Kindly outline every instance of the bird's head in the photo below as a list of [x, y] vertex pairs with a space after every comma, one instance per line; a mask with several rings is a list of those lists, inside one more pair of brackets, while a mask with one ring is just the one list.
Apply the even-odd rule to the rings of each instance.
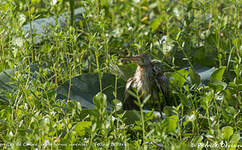
[[124, 58], [132, 61], [141, 66], [143, 66], [150, 65], [152, 62], [152, 60], [150, 56], [146, 54], [143, 54], [135, 56], [122, 57]]

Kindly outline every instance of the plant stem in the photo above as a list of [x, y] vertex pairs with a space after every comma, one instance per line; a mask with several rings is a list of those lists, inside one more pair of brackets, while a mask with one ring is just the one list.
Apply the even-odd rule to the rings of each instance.
[[73, 26], [74, 24], [74, 0], [69, 0], [70, 6], [70, 25]]

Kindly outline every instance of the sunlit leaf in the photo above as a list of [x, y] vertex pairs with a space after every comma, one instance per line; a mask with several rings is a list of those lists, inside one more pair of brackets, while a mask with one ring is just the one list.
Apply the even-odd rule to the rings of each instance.
[[216, 69], [212, 74], [210, 78], [210, 80], [211, 82], [216, 81], [222, 81], [222, 79], [224, 72], [226, 68], [226, 67], [223, 66], [223, 67]]
[[92, 121], [80, 121], [82, 122], [78, 122], [74, 127], [74, 131], [76, 131], [79, 136], [84, 136], [86, 132], [86, 128], [90, 128], [92, 123], [90, 122]]
[[155, 31], [159, 26], [162, 20], [162, 18], [160, 15], [159, 17], [152, 21], [150, 25], [152, 29], [152, 31]]
[[224, 90], [227, 86], [227, 83], [220, 81], [214, 80], [216, 81], [214, 81], [208, 85], [212, 86], [210, 87], [213, 87], [218, 91]]
[[205, 110], [209, 107], [209, 105], [211, 102], [214, 95], [214, 93], [212, 90], [208, 92], [202, 97], [201, 97], [200, 101], [202, 106]]
[[224, 139], [228, 140], [233, 134], [233, 128], [230, 126], [225, 126], [227, 127], [223, 127], [222, 130], [222, 134], [224, 138]]
[[93, 99], [93, 102], [97, 109], [100, 108], [106, 108], [107, 106], [107, 96], [103, 93], [100, 92], [96, 94]]
[[41, 1], [39, 0], [32, 0], [31, 2], [34, 4], [39, 3]]
[[177, 127], [179, 119], [178, 120], [178, 116], [174, 115], [175, 116], [172, 116], [165, 118], [164, 122], [165, 120], [165, 122], [166, 127], [165, 125], [167, 132], [176, 132]]
[[[231, 138], [230, 143], [231, 147], [228, 148], [228, 150], [235, 150], [236, 148], [237, 146], [238, 148], [238, 144], [241, 138], [239, 133], [235, 133]], [[241, 148], [241, 145], [240, 146]]]

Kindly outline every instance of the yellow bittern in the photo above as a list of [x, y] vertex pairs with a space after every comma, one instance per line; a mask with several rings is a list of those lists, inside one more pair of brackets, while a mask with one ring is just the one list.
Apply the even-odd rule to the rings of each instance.
[[[143, 94], [140, 100], [144, 100], [148, 95], [150, 95], [150, 99], [154, 100], [158, 100], [160, 105], [160, 112], [162, 111], [166, 103], [168, 97], [169, 81], [166, 76], [164, 76], [162, 71], [160, 67], [161, 63], [156, 61], [152, 61], [151, 57], [150, 56], [145, 54], [143, 54], [136, 56], [124, 57], [122, 58], [130, 60], [134, 62], [138, 65], [138, 66], [135, 73], [133, 77], [132, 77], [127, 80], [124, 98], [123, 105], [123, 109], [125, 110], [129, 110], [134, 109], [139, 110], [139, 108], [134, 101], [137, 100], [134, 96], [127, 91], [131, 91], [136, 88], [139, 94]], [[160, 94], [161, 92], [163, 96], [163, 101], [161, 101]]]

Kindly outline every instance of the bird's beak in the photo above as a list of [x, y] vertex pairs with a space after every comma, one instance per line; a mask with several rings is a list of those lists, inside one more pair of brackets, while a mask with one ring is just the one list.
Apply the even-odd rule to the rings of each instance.
[[141, 57], [142, 56], [129, 56], [125, 57], [121, 57], [121, 58], [130, 60], [136, 62], [140, 61]]

